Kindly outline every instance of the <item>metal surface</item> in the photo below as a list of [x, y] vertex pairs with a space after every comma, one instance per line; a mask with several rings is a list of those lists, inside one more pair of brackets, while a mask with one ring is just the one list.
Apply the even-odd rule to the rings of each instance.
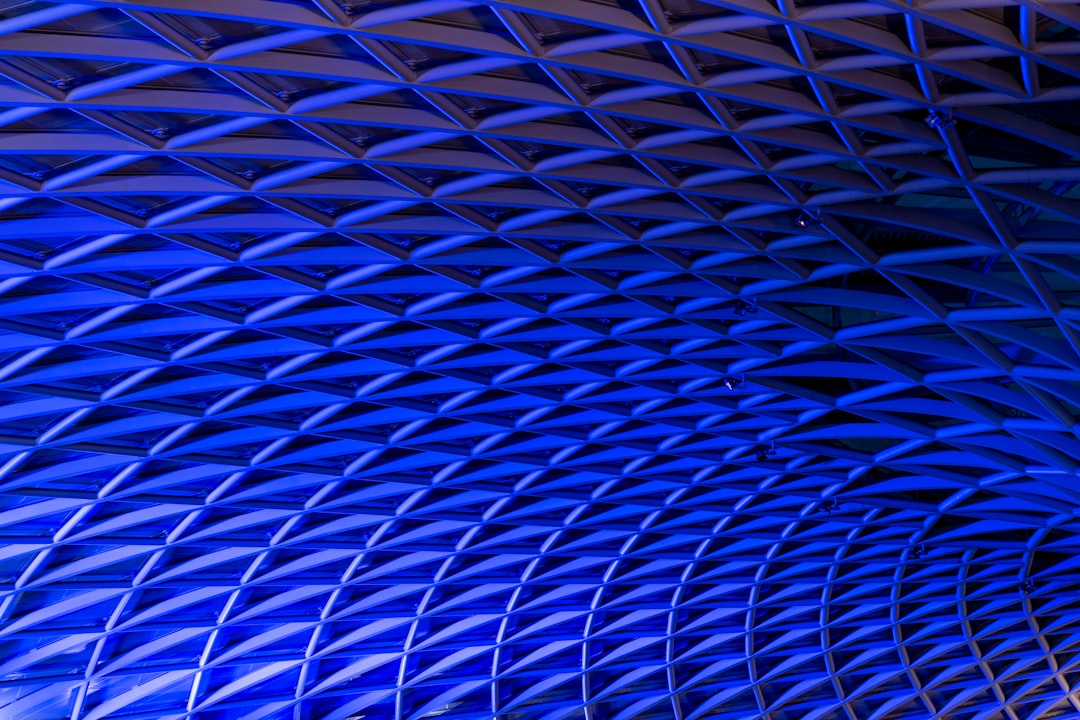
[[1027, 720], [1080, 717], [1080, 480], [1080, 188], [1080, 7], [1075, 2], [971, 0], [843, 2], [783, 0], [418, 0], [91, 0], [75, 3], [5, 1], [0, 17], [0, 720], [374, 720], [384, 719], [617, 720]]

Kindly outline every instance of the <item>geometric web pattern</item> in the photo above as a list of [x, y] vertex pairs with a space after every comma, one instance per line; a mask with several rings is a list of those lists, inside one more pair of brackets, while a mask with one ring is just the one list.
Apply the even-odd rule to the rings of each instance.
[[1037, 720], [1080, 716], [1080, 3], [1050, 0], [203, 0], [0, 1], [0, 720]]

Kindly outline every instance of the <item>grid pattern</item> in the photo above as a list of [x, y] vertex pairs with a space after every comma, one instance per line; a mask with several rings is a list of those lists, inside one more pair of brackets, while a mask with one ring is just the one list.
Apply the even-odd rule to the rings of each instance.
[[84, 0], [74, 3], [0, 0], [0, 717], [4, 720], [418, 720], [422, 718], [524, 720], [1037, 720], [1080, 717], [1080, 259], [1080, 5], [1052, 0], [411, 0]]

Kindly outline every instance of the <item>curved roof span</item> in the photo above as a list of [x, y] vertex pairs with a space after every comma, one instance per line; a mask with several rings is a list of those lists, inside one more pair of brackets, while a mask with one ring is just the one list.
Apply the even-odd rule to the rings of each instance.
[[4, 720], [859, 720], [1039, 720], [1080, 717], [1080, 438], [1080, 5], [1052, 0], [82, 0], [74, 2], [1, 1], [0, 29], [0, 717]]

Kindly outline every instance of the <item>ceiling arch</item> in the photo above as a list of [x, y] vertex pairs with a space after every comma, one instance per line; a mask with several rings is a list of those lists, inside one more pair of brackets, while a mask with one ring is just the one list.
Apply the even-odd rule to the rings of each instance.
[[1038, 720], [1080, 717], [1080, 631], [1075, 620], [1080, 398], [1080, 135], [1080, 13], [1075, 2], [574, 0], [567, 2], [440, 0], [84, 0], [78, 3], [5, 0], [0, 14], [0, 718], [234, 720], [497, 718], [501, 720], [903, 720]]

